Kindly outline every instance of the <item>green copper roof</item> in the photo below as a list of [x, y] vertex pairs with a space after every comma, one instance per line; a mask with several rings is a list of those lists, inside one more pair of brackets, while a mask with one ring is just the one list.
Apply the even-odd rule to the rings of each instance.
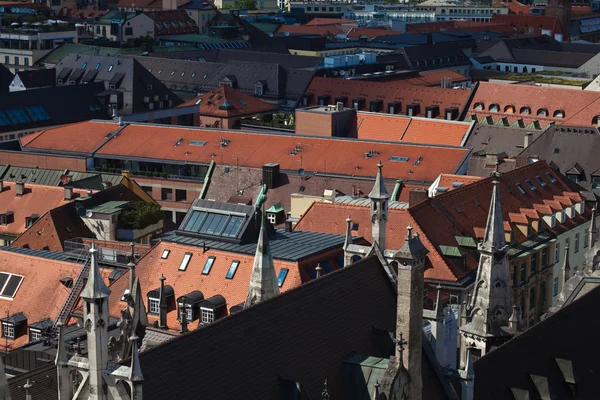
[[458, 245], [462, 247], [466, 247], [477, 248], [477, 244], [475, 240], [471, 237], [454, 236]]
[[450, 246], [440, 245], [439, 247], [442, 254], [452, 257], [463, 257], [463, 253], [459, 248], [454, 246]]
[[280, 203], [277, 203], [273, 205], [268, 209], [265, 211], [271, 213], [277, 213], [285, 211]]

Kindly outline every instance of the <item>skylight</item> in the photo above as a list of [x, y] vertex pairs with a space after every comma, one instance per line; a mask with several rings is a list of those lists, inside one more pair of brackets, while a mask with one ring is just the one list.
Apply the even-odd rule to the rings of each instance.
[[203, 275], [207, 275], [209, 274], [212, 267], [216, 258], [213, 256], [209, 257], [208, 258], [206, 261], [203, 269], [202, 272]]
[[14, 109], [9, 109], [5, 110], [10, 119], [16, 124], [22, 123], [31, 122], [31, 119], [30, 119], [22, 108], [18, 108]]
[[542, 187], [545, 187], [546, 185], [546, 183], [542, 180], [540, 176], [536, 176], [537, 181], [539, 182]]
[[192, 73], [191, 77], [194, 78], [196, 75], [196, 73]]
[[9, 274], [11, 273], [0, 272], [0, 297], [8, 298], [13, 299], [16, 293], [16, 292], [20, 286], [24, 277], [19, 275]]
[[236, 237], [240, 230], [244, 221], [244, 217], [242, 216], [213, 213], [203, 211], [194, 211], [188, 220], [182, 230], [193, 232], [231, 237]]
[[202, 101], [202, 99], [198, 99], [195, 103], [195, 105], [199, 105]]
[[389, 160], [391, 161], [398, 162], [407, 162], [409, 159], [409, 157], [393, 156], [391, 156]]
[[99, 70], [101, 64], [99, 63], [98, 63], [95, 68], [97, 70]]
[[3, 111], [0, 111], [0, 126], [12, 125], [12, 122], [11, 122]]
[[286, 268], [282, 268], [279, 272], [277, 279], [277, 281], [278, 287], [282, 287], [283, 283], [284, 283], [286, 278], [289, 271], [290, 270]]
[[181, 271], [185, 271], [187, 267], [192, 256], [192, 253], [185, 253], [185, 254], [179, 267], [180, 272]]
[[108, 69], [108, 72], [111, 72], [113, 68], [113, 65], [110, 65]]
[[170, 250], [166, 249], [162, 251], [161, 259], [167, 259], [170, 253]]
[[231, 264], [226, 276], [227, 279], [233, 279], [234, 276], [240, 263], [240, 261], [234, 260]]
[[182, 78], [185, 74], [185, 72], [182, 72], [181, 75]]
[[83, 70], [87, 67], [87, 63], [84, 63], [81, 68]]
[[195, 146], [205, 146], [207, 142], [205, 141], [197, 141], [193, 140], [195, 141], [190, 141], [190, 143], [188, 144]]
[[534, 191], [538, 189], [534, 186], [530, 180], [527, 180], [525, 181], [526, 183], [532, 191]]
[[517, 187], [522, 194], [525, 194], [526, 193], [524, 189], [521, 185], [522, 184], [516, 184]]
[[556, 179], [549, 173], [546, 173], [546, 175], [551, 183], [556, 183]]
[[248, 105], [247, 104], [243, 99], [240, 99], [240, 103], [244, 106]]
[[34, 106], [30, 107], [25, 108], [34, 121], [43, 121], [51, 119], [43, 107], [39, 106]]

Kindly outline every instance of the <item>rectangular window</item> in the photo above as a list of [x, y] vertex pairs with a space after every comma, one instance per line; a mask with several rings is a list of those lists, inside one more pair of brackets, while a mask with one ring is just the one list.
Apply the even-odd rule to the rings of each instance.
[[226, 275], [227, 280], [228, 279], [233, 279], [234, 276], [240, 263], [240, 261], [233, 260]]
[[520, 282], [521, 284], [525, 282], [526, 280], [526, 264], [524, 261], [521, 265], [520, 272]]
[[159, 299], [153, 298], [149, 298], [148, 301], [149, 306], [148, 308], [148, 312], [151, 314], [159, 314], [160, 312], [160, 306]]
[[557, 296], [558, 294], [558, 277], [555, 277], [553, 281], [553, 296]]
[[5, 56], [5, 64], [9, 64], [10, 63], [10, 59], [9, 56]]
[[542, 249], [542, 255], [541, 259], [542, 265], [541, 264], [542, 269], [546, 267], [548, 264], [548, 251], [547, 247]]
[[9, 339], [14, 339], [15, 337], [14, 326], [15, 325], [4, 322], [2, 322], [2, 336]]
[[[193, 320], [193, 316], [192, 309], [190, 305], [186, 305], [185, 309], [185, 313], [187, 321], [187, 322], [191, 322]], [[180, 303], [179, 305], [179, 309], [180, 315], [183, 311], [184, 312], [182, 303]]]
[[589, 237], [589, 231], [586, 230], [584, 233], [584, 240], [583, 247], [586, 248], [588, 247]]
[[538, 262], [538, 255], [537, 253], [533, 253], [531, 257], [531, 268], [530, 273], [531, 275], [537, 272]]
[[125, 35], [128, 36], [132, 36], [133, 34], [133, 28], [129, 27], [126, 27], [125, 30]]
[[205, 324], [212, 323], [214, 320], [214, 314], [213, 310], [205, 308], [201, 308], [201, 323]]
[[162, 251], [161, 259], [167, 259], [170, 253], [170, 250], [166, 249]]
[[25, 66], [29, 66], [29, 59], [30, 58], [26, 57], [24, 59], [24, 64]]
[[559, 262], [560, 250], [560, 244], [557, 242], [555, 245], [554, 258], [554, 262], [555, 264]]
[[578, 233], [576, 233], [575, 236], [575, 244], [574, 249], [575, 253], [579, 252], [579, 238], [580, 234]]
[[284, 283], [286, 278], [289, 271], [290, 270], [286, 268], [282, 268], [279, 272], [277, 280], [278, 286], [278, 287], [282, 287], [283, 283]]
[[529, 308], [530, 310], [535, 308], [536, 301], [535, 296], [536, 292], [534, 287], [533, 286], [530, 290], [529, 295]]
[[187, 191], [185, 190], [176, 189], [176, 194], [175, 192], [176, 197], [176, 201], [181, 202], [186, 202], [187, 200]]
[[185, 253], [185, 254], [179, 267], [179, 271], [185, 271], [187, 267], [192, 256], [192, 253]]
[[203, 275], [208, 275], [214, 263], [215, 259], [214, 255], [210, 257], [208, 257], [208, 259], [206, 261], [203, 269], [202, 272]]
[[141, 186], [142, 190], [143, 190], [150, 196], [152, 196], [152, 187], [146, 186]]
[[31, 342], [35, 342], [40, 340], [42, 339], [42, 335], [41, 331], [37, 330], [30, 329], [30, 340]]
[[15, 56], [14, 59], [14, 64], [16, 65], [20, 65], [20, 61], [18, 56]]
[[172, 201], [173, 199], [173, 190], [169, 188], [162, 188], [161, 191], [161, 200]]
[[600, 187], [600, 176], [593, 176], [592, 179], [592, 189], [594, 189]]

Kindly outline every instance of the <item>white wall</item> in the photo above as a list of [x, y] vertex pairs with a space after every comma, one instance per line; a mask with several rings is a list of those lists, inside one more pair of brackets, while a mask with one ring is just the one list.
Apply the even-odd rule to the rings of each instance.
[[[558, 295], [562, 289], [563, 284], [562, 279], [562, 269], [565, 257], [565, 245], [568, 238], [569, 240], [569, 259], [571, 270], [571, 277], [576, 269], [580, 271], [584, 264], [586, 251], [588, 250], [588, 243], [585, 241], [587, 232], [589, 228], [589, 222], [586, 222], [568, 231], [557, 236], [557, 241], [554, 246], [558, 246], [559, 252], [558, 262], [553, 265], [553, 279], [551, 288], [552, 292], [552, 300], [551, 304], [555, 306], [557, 301]], [[579, 234], [579, 251], [576, 252], [575, 243], [576, 234]], [[555, 290], [555, 281], [558, 285], [557, 291]]]

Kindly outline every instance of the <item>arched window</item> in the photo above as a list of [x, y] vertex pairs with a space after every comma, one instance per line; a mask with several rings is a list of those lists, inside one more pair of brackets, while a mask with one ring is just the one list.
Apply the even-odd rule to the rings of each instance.
[[483, 102], [476, 102], [474, 105], [474, 110], [484, 110], [485, 108], [485, 106]]
[[500, 106], [498, 104], [494, 103], [489, 106], [489, 111], [498, 112], [500, 110]]
[[504, 109], [504, 113], [515, 113], [516, 107], [513, 105], [506, 105]]
[[592, 125], [596, 126], [596, 127], [600, 126], [599, 121], [600, 123], [600, 115], [596, 115], [598, 116], [593, 117], [592, 121]]
[[559, 109], [555, 111], [554, 112], [553, 114], [554, 118], [563, 118], [565, 117], [565, 113], [564, 110], [560, 109]]
[[527, 115], [531, 114], [531, 108], [527, 106], [523, 106], [525, 107], [521, 107], [520, 112], [522, 114]]
[[545, 108], [541, 108], [537, 110], [537, 116], [544, 116], [544, 117], [549, 115], [548, 112], [549, 111]]

